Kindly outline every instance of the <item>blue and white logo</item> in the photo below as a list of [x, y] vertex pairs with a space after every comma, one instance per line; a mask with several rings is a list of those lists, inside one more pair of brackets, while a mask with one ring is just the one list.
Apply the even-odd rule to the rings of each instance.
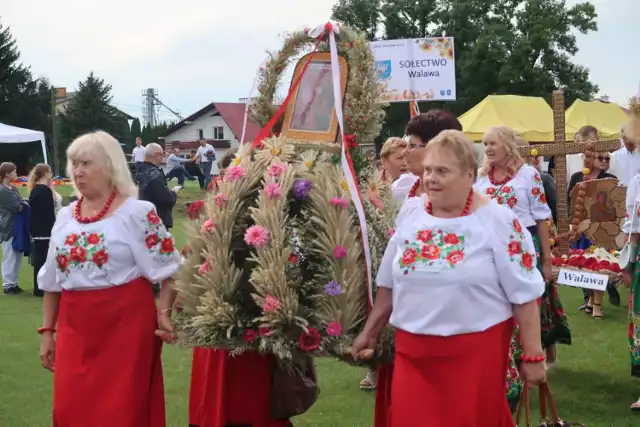
[[381, 79], [385, 80], [390, 78], [391, 77], [392, 69], [392, 64], [391, 60], [383, 60], [381, 61], [375, 61], [375, 68], [377, 76]]

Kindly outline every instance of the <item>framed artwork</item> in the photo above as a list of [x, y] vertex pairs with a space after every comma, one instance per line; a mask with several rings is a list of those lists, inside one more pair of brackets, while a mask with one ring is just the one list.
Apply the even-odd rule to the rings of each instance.
[[[285, 112], [281, 134], [292, 139], [313, 141], [336, 142], [338, 130], [338, 124], [335, 109], [330, 57], [330, 53], [316, 53], [312, 59], [304, 75]], [[348, 65], [346, 59], [339, 56], [341, 93], [344, 98], [348, 73]], [[298, 78], [309, 59], [310, 55], [305, 55], [296, 65], [292, 82]]]

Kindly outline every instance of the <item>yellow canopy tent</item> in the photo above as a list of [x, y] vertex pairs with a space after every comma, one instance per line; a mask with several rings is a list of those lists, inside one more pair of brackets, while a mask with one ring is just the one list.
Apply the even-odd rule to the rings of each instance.
[[598, 101], [593, 101], [589, 102], [580, 100], [576, 100], [566, 111], [565, 115], [567, 139], [571, 140], [572, 138], [582, 126], [591, 125], [598, 129], [600, 139], [615, 139], [620, 138], [620, 128], [628, 118], [624, 110], [617, 104]]
[[528, 142], [554, 142], [553, 127], [553, 113], [551, 108], [543, 98], [512, 95], [489, 95], [481, 102], [459, 117], [464, 133], [471, 139], [477, 142], [481, 141], [486, 130], [492, 126], [501, 125], [508, 126], [519, 132]]

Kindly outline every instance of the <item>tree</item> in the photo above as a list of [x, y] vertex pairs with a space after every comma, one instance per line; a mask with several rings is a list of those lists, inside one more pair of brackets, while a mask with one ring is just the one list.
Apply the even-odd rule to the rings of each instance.
[[[444, 103], [440, 102], [423, 103], [422, 108], [444, 107], [460, 115], [491, 94], [508, 94], [541, 96], [550, 101], [552, 90], [563, 87], [568, 104], [578, 98], [589, 100], [597, 93], [598, 87], [590, 82], [588, 68], [571, 62], [571, 57], [578, 51], [574, 31], [584, 33], [597, 30], [595, 7], [587, 1], [568, 8], [564, 0], [340, 0], [333, 8], [333, 19], [342, 21], [363, 31], [371, 38], [392, 39], [429, 37], [446, 35], [455, 37], [457, 89], [457, 101]], [[404, 102], [389, 106], [387, 123], [392, 129], [391, 134], [401, 134], [408, 115], [408, 108]], [[379, 33], [371, 33], [374, 28]]]
[[129, 125], [121, 112], [111, 105], [111, 86], [106, 83], [92, 72], [84, 82], [79, 82], [79, 87], [65, 111], [59, 114], [60, 136], [59, 164], [63, 165], [65, 161], [64, 152], [72, 140], [85, 133], [98, 130], [106, 131], [124, 144], [130, 137]]
[[[51, 140], [51, 87], [47, 79], [34, 79], [29, 68], [20, 63], [20, 52], [9, 28], [4, 28], [0, 23], [0, 122], [10, 125], [43, 131], [49, 144]], [[8, 160], [18, 159], [17, 164], [21, 172], [26, 171], [33, 163], [44, 160], [39, 147], [19, 145], [14, 147], [3, 147], [2, 158]]]
[[134, 139], [138, 137], [141, 137], [142, 133], [141, 124], [139, 119], [135, 117], [131, 125], [131, 134]]

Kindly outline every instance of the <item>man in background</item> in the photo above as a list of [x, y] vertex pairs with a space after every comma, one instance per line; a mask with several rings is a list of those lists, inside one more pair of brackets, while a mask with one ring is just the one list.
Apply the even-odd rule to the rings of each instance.
[[211, 179], [212, 164], [216, 157], [215, 151], [212, 145], [207, 143], [206, 139], [202, 138], [198, 141], [200, 145], [196, 153], [196, 163], [199, 164], [201, 170], [204, 177], [204, 179], [201, 186], [201, 190], [205, 191]]
[[171, 229], [173, 225], [172, 210], [176, 203], [177, 197], [177, 193], [181, 187], [174, 187], [171, 191], [168, 187], [165, 175], [159, 166], [165, 162], [163, 149], [159, 144], [151, 143], [144, 148], [144, 162], [138, 165], [136, 175], [136, 179], [139, 189], [139, 199], [151, 202], [155, 207], [160, 218], [167, 229]]
[[167, 159], [167, 167], [169, 168], [169, 172], [166, 176], [166, 180], [169, 181], [174, 178], [177, 178], [179, 186], [184, 186], [185, 178], [189, 180], [193, 180], [197, 179], [187, 171], [184, 164], [192, 161], [191, 157], [186, 159], [180, 157], [180, 148], [174, 148], [172, 152]]
[[144, 152], [145, 148], [142, 144], [142, 139], [139, 137], [137, 137], [135, 142], [136, 146], [134, 147], [130, 156], [132, 161], [134, 165], [134, 170], [137, 170], [137, 165], [141, 164], [144, 160], [145, 155]]
[[624, 130], [621, 130], [621, 138], [622, 146], [611, 155], [611, 160], [609, 172], [617, 177], [619, 181], [618, 185], [627, 187], [633, 178], [640, 170], [640, 153], [636, 152], [635, 147], [632, 141], [624, 136]]

